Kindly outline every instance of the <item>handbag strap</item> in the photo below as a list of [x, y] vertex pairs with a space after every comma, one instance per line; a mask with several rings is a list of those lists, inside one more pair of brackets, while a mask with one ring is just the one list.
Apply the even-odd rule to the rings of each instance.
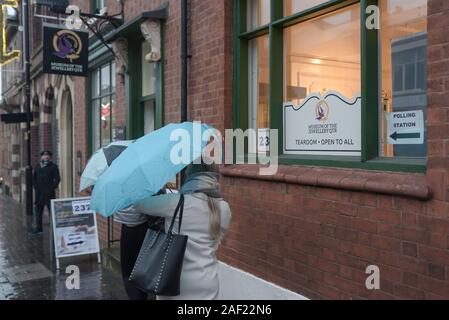
[[178, 234], [180, 234], [180, 232], [183, 216], [184, 205], [185, 197], [184, 199], [184, 194], [181, 194], [181, 197], [180, 202], [182, 198], [182, 205], [180, 206], [179, 219], [178, 230]]
[[171, 234], [174, 226], [174, 223], [178, 214], [179, 212], [180, 214], [178, 228], [178, 235], [180, 232], [183, 215], [184, 203], [184, 195], [182, 194], [180, 194], [180, 199], [174, 213], [171, 223], [169, 228], [168, 233]]

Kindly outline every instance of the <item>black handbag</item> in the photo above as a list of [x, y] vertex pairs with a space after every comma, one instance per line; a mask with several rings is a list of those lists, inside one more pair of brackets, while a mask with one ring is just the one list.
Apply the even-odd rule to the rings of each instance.
[[[180, 199], [173, 216], [168, 232], [166, 233], [161, 230], [148, 229], [138, 257], [129, 279], [131, 283], [141, 290], [150, 294], [166, 296], [176, 296], [180, 295], [180, 280], [185, 251], [188, 237], [184, 235], [179, 235], [182, 221], [184, 205], [184, 195], [180, 194]], [[174, 223], [179, 212], [179, 219], [178, 234], [173, 234]]]

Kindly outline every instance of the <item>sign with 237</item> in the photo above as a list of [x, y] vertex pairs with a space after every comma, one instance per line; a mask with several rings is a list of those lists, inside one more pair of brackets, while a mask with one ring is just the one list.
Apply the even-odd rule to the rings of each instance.
[[73, 215], [84, 214], [89, 214], [93, 213], [93, 212], [90, 207], [90, 198], [89, 200], [73, 201], [72, 204]]

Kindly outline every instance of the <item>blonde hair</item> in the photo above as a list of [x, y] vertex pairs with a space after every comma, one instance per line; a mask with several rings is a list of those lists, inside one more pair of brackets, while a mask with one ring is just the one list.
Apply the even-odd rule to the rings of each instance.
[[208, 196], [207, 198], [209, 210], [209, 232], [212, 238], [220, 242], [222, 238], [223, 234], [221, 230], [221, 215], [220, 208], [219, 199]]
[[[220, 200], [216, 198], [210, 196], [206, 194], [209, 210], [209, 232], [211, 237], [215, 240], [220, 242], [223, 236], [223, 232], [221, 230], [221, 223]], [[202, 158], [201, 164], [191, 164], [187, 167], [186, 172], [186, 176], [192, 175], [196, 173], [205, 172], [213, 172], [218, 173], [218, 167], [213, 163], [209, 164], [205, 163]]]

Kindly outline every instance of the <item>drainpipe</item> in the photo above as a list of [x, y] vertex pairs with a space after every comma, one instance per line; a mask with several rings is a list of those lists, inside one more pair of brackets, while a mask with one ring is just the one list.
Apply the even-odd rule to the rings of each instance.
[[[188, 0], [181, 0], [181, 123], [187, 121], [188, 102], [188, 43], [188, 24], [187, 20], [188, 14]], [[181, 186], [185, 181], [185, 169], [181, 171], [180, 178]]]
[[187, 117], [188, 103], [187, 104], [188, 96], [188, 73], [188, 44], [187, 46], [188, 39], [188, 35], [187, 31], [188, 27], [187, 23], [188, 7], [188, 0], [181, 0], [181, 122], [187, 121]]

